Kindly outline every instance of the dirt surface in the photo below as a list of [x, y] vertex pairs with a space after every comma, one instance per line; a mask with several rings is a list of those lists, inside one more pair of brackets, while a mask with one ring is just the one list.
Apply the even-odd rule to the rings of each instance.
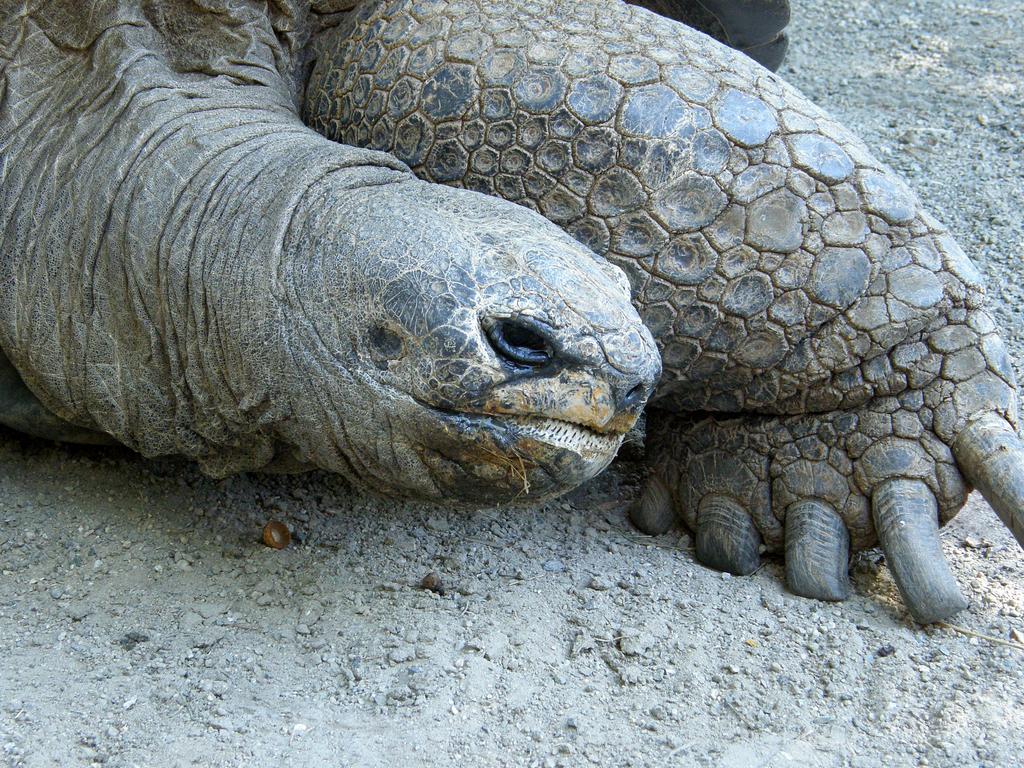
[[[328, 476], [205, 478], [185, 462], [145, 461], [126, 452], [56, 447], [4, 432], [0, 439], [0, 764], [15, 766], [584, 766], [1008, 766], [1024, 764], [1024, 556], [978, 497], [943, 534], [945, 550], [972, 605], [956, 621], [970, 631], [1018, 644], [1015, 648], [941, 627], [918, 629], [910, 623], [878, 551], [862, 554], [854, 567], [855, 596], [832, 606], [788, 596], [776, 561], [749, 578], [729, 578], [695, 564], [690, 538], [679, 531], [651, 540], [632, 531], [624, 512], [636, 489], [636, 468], [623, 463], [571, 497], [539, 509], [466, 512], [359, 497]], [[1018, 0], [968, 4], [943, 0], [893, 3], [801, 0], [796, 3], [791, 55], [782, 73], [855, 129], [910, 182], [988, 274], [995, 314], [1018, 361], [1024, 361], [1024, 183], [1022, 173], [1024, 9]], [[273, 516], [292, 527], [293, 545], [278, 552], [259, 543], [261, 526]], [[439, 592], [419, 586], [429, 572], [440, 578]]]

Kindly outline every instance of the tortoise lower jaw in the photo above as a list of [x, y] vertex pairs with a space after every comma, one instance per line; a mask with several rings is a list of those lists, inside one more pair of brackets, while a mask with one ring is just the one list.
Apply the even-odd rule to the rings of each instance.
[[531, 502], [557, 496], [572, 490], [601, 472], [614, 458], [625, 437], [623, 433], [603, 434], [581, 425], [546, 417], [445, 411], [431, 408], [438, 421], [423, 443], [421, 458], [430, 471], [441, 497], [448, 501], [463, 500], [477, 506], [514, 502]]

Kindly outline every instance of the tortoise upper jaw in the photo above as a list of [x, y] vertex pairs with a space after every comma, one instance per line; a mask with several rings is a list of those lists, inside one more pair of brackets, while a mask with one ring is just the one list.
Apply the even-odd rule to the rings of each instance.
[[653, 384], [649, 381], [638, 381], [629, 388], [635, 390], [628, 399], [623, 395], [616, 397], [615, 389], [605, 381], [579, 371], [563, 371], [553, 376], [524, 379], [516, 379], [494, 388], [484, 397], [473, 404], [472, 410], [484, 414], [534, 420], [549, 420], [557, 424], [572, 425], [603, 435], [620, 435], [629, 431], [638, 419]]

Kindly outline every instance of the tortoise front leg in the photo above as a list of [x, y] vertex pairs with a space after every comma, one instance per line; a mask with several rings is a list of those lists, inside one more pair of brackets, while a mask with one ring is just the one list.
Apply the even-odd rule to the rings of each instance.
[[789, 586], [802, 594], [833, 600], [845, 595], [846, 552], [882, 541], [914, 616], [926, 621], [950, 615], [964, 605], [939, 550], [935, 528], [963, 506], [968, 482], [977, 485], [1021, 539], [1024, 504], [1024, 448], [1016, 436], [1017, 398], [1007, 354], [986, 312], [979, 274], [962, 251], [905, 186], [852, 135], [771, 72], [680, 24], [626, 4], [545, 0], [522, 5], [440, 1], [426, 6], [408, 2], [372, 3], [320, 38], [305, 107], [306, 121], [331, 138], [393, 152], [426, 178], [498, 195], [538, 210], [627, 272], [642, 315], [659, 342], [666, 369], [655, 405], [680, 417], [652, 420], [657, 472], [635, 519], [651, 531], [666, 525], [666, 510], [678, 511], [697, 535], [697, 557], [716, 568], [748, 573], [760, 549], [786, 549]]

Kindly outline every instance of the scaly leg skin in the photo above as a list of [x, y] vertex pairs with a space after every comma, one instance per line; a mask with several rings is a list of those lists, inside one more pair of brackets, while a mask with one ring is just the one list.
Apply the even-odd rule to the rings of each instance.
[[1024, 448], [1015, 433], [1017, 402], [1012, 369], [984, 305], [980, 275], [963, 252], [906, 187], [852, 135], [794, 89], [752, 61], [677, 23], [627, 4], [544, 0], [516, 5], [441, 1], [370, 3], [318, 38], [305, 109], [305, 120], [328, 137], [392, 152], [427, 179], [477, 189], [535, 208], [628, 272], [638, 307], [661, 348], [665, 371], [654, 406], [676, 416], [649, 420], [655, 469], [633, 517], [649, 533], [666, 529], [677, 511], [696, 534], [699, 559], [715, 567], [746, 574], [756, 567], [760, 549], [786, 550], [788, 584], [798, 594], [830, 600], [847, 596], [847, 551], [881, 542], [908, 605], [920, 622], [945, 618], [965, 606], [938, 547], [936, 529], [962, 506], [970, 483], [977, 486], [1022, 540]]
[[[745, 543], [734, 551], [757, 553], [760, 547], [785, 551], [787, 585], [796, 594], [827, 600], [844, 599], [849, 593], [846, 570], [850, 548], [860, 549], [881, 541], [898, 585], [914, 617], [922, 623], [943, 619], [966, 606], [942, 557], [936, 523], [948, 521], [962, 507], [968, 489], [957, 467], [958, 456], [948, 445], [953, 441], [939, 414], [963, 392], [973, 391], [968, 378], [964, 388], [952, 382], [963, 373], [951, 356], [933, 351], [952, 335], [948, 330], [932, 335], [922, 346], [921, 368], [939, 369], [939, 375], [926, 385], [875, 399], [858, 408], [804, 416], [721, 417], [653, 419], [664, 426], [654, 438], [655, 474], [649, 483], [663, 489], [660, 503], [650, 492], [643, 496], [635, 517], [650, 533], [665, 530], [669, 510], [679, 509], [687, 525], [697, 532], [697, 555], [702, 561], [737, 574], [750, 573], [759, 565], [756, 555], [720, 558], [721, 541], [740, 538], [741, 523]], [[709, 498], [728, 498], [736, 510], [736, 523], [729, 524], [704, 513]], [[972, 350], [999, 343], [996, 337], [959, 326], [956, 333]], [[986, 316], [979, 313], [974, 324], [992, 328]], [[1001, 395], [1008, 401], [1013, 391], [1004, 382]], [[978, 403], [961, 401], [968, 414]], [[973, 430], [985, 423], [984, 419], [971, 422]]]

